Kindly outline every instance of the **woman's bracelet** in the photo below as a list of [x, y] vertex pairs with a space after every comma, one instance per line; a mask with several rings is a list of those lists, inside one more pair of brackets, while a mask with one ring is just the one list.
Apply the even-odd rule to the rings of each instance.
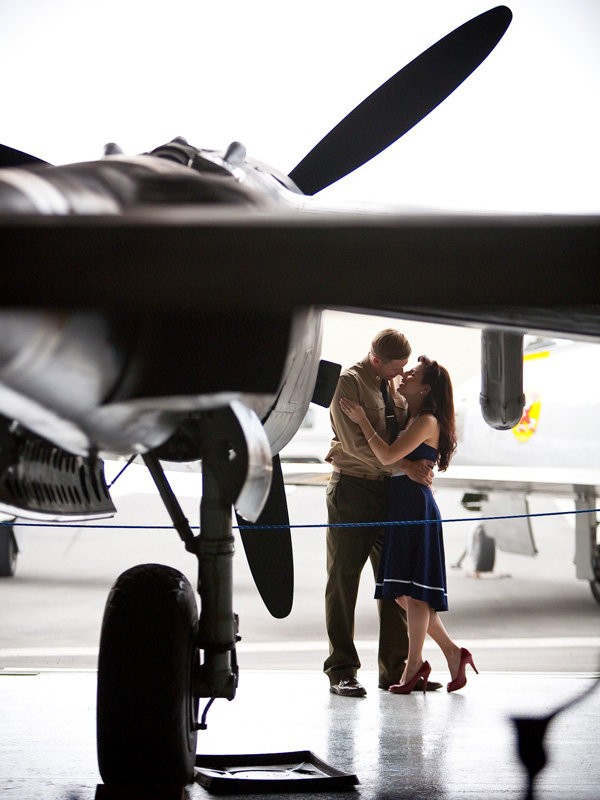
[[367, 439], [367, 443], [370, 443], [372, 439], [376, 437], [378, 435], [377, 432], [374, 432], [371, 437]]

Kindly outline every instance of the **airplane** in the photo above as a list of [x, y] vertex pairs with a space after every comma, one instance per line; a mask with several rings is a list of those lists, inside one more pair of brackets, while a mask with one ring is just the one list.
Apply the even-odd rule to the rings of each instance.
[[[475, 526], [468, 546], [476, 571], [490, 571], [494, 565], [496, 545], [503, 551], [533, 556], [537, 553], [527, 499], [530, 494], [545, 494], [574, 501], [575, 515], [574, 565], [577, 579], [588, 580], [594, 599], [600, 603], [600, 548], [597, 538], [597, 513], [583, 513], [585, 509], [597, 509], [600, 494], [600, 424], [596, 411], [600, 390], [600, 381], [593, 367], [598, 355], [597, 345], [585, 342], [572, 342], [538, 337], [528, 343], [523, 357], [525, 398], [523, 414], [508, 436], [485, 425], [481, 415], [473, 413], [479, 387], [474, 379], [461, 387], [457, 401], [457, 428], [461, 443], [450, 469], [440, 476], [439, 485], [466, 489], [462, 504], [467, 509], [480, 511], [485, 520]], [[585, 377], [580, 390], [570, 380], [577, 381], [577, 376]]]
[[[541, 494], [573, 501], [575, 510], [574, 559], [576, 578], [588, 581], [594, 599], [600, 603], [600, 545], [597, 538], [597, 514], [582, 512], [586, 509], [597, 509], [600, 495], [600, 376], [594, 368], [600, 352], [596, 343], [529, 335], [525, 340], [522, 356], [524, 400], [522, 415], [507, 431], [487, 425], [480, 409], [481, 375], [477, 374], [454, 389], [458, 446], [448, 470], [435, 475], [435, 487], [463, 490], [462, 505], [466, 510], [477, 514], [463, 554], [453, 566], [458, 568], [468, 554], [476, 573], [493, 572], [497, 548], [505, 552], [534, 557], [538, 552], [529, 512], [528, 496]], [[328, 413], [316, 406], [311, 406], [297, 434], [280, 454], [286, 484], [321, 485], [328, 480], [331, 468], [324, 460], [332, 436]], [[518, 375], [515, 396], [522, 394], [521, 379]], [[483, 334], [483, 354], [484, 359], [487, 336]]]
[[[193, 777], [197, 737], [214, 697], [233, 699], [236, 691], [238, 622], [231, 605], [232, 505], [244, 522], [243, 543], [260, 593], [273, 616], [286, 616], [292, 603], [293, 568], [289, 533], [263, 531], [256, 526], [288, 522], [279, 452], [295, 433], [313, 396], [329, 402], [338, 367], [320, 362], [321, 310], [336, 307], [482, 325], [494, 348], [494, 367], [516, 364], [512, 341], [526, 331], [600, 338], [599, 291], [593, 276], [600, 236], [597, 216], [401, 215], [395, 213], [325, 212], [313, 196], [378, 154], [421, 120], [465, 80], [493, 50], [511, 23], [511, 10], [500, 5], [465, 23], [404, 67], [351, 112], [287, 175], [248, 157], [238, 141], [222, 152], [197, 148], [180, 137], [145, 154], [128, 158], [112, 143], [100, 161], [54, 167], [29, 154], [4, 146], [0, 157], [0, 252], [4, 278], [0, 330], [0, 508], [13, 516], [64, 521], [109, 516], [114, 509], [101, 467], [105, 458], [141, 456], [185, 546], [198, 560], [199, 618], [193, 589], [181, 573], [161, 565], [141, 564], [120, 575], [109, 594], [102, 626], [98, 668], [97, 734], [99, 771], [105, 783], [185, 784]], [[169, 463], [202, 467], [201, 533], [194, 537], [164, 474]], [[515, 412], [510, 381], [490, 383], [490, 422], [503, 426]], [[515, 304], [514, 285], [527, 303]], [[543, 267], [546, 279], [539, 285], [535, 272]], [[200, 698], [209, 700], [200, 715]]]

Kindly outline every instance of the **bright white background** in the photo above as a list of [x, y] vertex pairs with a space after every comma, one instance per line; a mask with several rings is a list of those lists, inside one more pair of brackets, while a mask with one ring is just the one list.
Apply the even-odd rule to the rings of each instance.
[[[222, 149], [234, 138], [245, 143], [250, 154], [288, 173], [320, 138], [368, 94], [422, 51], [462, 23], [493, 6], [492, 0], [360, 0], [230, 0], [226, 3], [185, 0], [2, 0], [0, 7], [0, 66], [2, 77], [2, 121], [0, 141], [55, 163], [98, 158], [106, 141], [117, 141], [128, 154], [146, 151], [180, 134], [199, 147]], [[380, 157], [323, 194], [329, 198], [491, 209], [599, 210], [600, 173], [600, 3], [596, 0], [511, 0], [514, 19], [504, 39], [480, 69], [441, 106]]]
[[412, 351], [408, 366], [416, 365], [418, 356], [426, 355], [438, 361], [449, 370], [455, 388], [480, 371], [480, 330], [473, 328], [455, 327], [367, 315], [329, 311], [324, 314], [323, 358], [341, 364], [345, 368], [367, 355], [371, 341], [376, 333], [386, 327], [393, 327], [405, 334], [411, 345]]

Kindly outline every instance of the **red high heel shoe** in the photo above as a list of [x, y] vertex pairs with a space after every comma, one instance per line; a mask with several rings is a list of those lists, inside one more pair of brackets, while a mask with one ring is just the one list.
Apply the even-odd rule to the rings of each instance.
[[468, 662], [478, 675], [478, 671], [475, 666], [472, 655], [466, 648], [461, 648], [460, 653], [460, 662], [458, 672], [456, 678], [455, 678], [447, 684], [447, 691], [450, 692], [458, 690], [464, 687], [467, 683], [466, 674], [466, 666]]
[[390, 686], [389, 691], [395, 694], [408, 694], [412, 692], [420, 678], [423, 678], [423, 692], [426, 692], [428, 679], [431, 671], [431, 667], [428, 661], [424, 661], [411, 680], [404, 683], [396, 684]]

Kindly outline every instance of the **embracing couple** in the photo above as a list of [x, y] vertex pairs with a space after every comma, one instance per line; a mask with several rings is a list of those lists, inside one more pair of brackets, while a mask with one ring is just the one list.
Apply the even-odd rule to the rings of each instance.
[[[421, 654], [427, 632], [440, 647], [447, 661], [451, 679], [446, 690], [462, 689], [466, 682], [465, 671], [467, 663], [475, 669], [471, 653], [453, 643], [437, 613], [448, 609], [443, 539], [439, 510], [431, 492], [433, 465], [444, 471], [456, 447], [452, 385], [446, 369], [422, 355], [414, 366], [405, 371], [412, 350], [404, 335], [393, 329], [386, 329], [374, 336], [368, 356], [341, 374], [331, 406], [331, 420], [334, 436], [327, 458], [334, 468], [327, 489], [328, 509], [326, 619], [330, 653], [324, 665], [332, 693], [350, 697], [364, 696], [366, 691], [356, 678], [360, 663], [354, 642], [354, 618], [360, 575], [368, 558], [375, 576], [380, 625], [378, 660], [380, 688], [399, 694], [438, 688], [442, 685], [428, 680], [431, 669]], [[428, 520], [424, 525], [334, 527], [342, 523], [368, 523], [385, 521]]]

